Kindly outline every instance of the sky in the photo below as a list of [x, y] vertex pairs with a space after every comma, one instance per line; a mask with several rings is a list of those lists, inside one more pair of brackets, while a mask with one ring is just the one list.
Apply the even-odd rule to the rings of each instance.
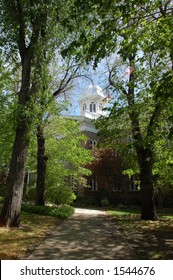
[[[73, 88], [68, 91], [65, 94], [65, 98], [72, 104], [70, 105], [68, 114], [71, 115], [79, 115], [80, 111], [78, 101], [85, 89], [89, 87], [92, 84], [101, 87], [104, 91], [108, 85], [108, 72], [105, 66], [105, 61], [103, 61], [97, 66], [99, 67], [95, 70], [92, 69], [92, 65], [91, 64], [88, 70], [84, 70], [83, 73], [85, 76], [75, 79], [73, 84]], [[62, 114], [66, 114], [67, 116], [67, 111], [63, 111]]]
[[111, 90], [109, 86], [109, 72], [112, 67], [114, 67], [115, 73], [114, 79], [119, 79], [123, 82], [124, 80], [125, 84], [128, 78], [129, 80], [129, 75], [132, 70], [127, 64], [120, 59], [119, 55], [115, 54], [110, 54], [109, 58], [101, 60], [96, 69], [94, 71], [93, 66], [91, 61], [90, 65], [86, 67], [88, 68], [84, 68], [79, 72], [83, 76], [76, 79], [74, 79], [73, 86], [70, 90], [65, 93], [65, 97], [69, 102], [72, 106], [69, 106], [69, 110], [68, 114], [66, 110], [61, 113], [67, 115], [79, 115], [80, 111], [78, 101], [85, 89], [89, 87], [90, 84], [96, 85], [102, 88], [102, 90], [107, 90], [113, 101], [113, 102], [118, 100], [119, 96], [118, 92], [114, 91]]

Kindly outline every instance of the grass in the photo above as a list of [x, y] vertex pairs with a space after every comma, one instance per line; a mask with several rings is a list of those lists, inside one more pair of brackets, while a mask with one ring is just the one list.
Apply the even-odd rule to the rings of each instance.
[[109, 213], [114, 216], [118, 216], [131, 215], [135, 215], [140, 214], [140, 210], [136, 209], [137, 210], [122, 210], [118, 209], [120, 210], [108, 210], [108, 214]]
[[166, 210], [158, 211], [158, 220], [154, 221], [146, 221], [140, 220], [140, 210], [128, 210], [114, 209], [116, 210], [107, 211], [109, 215], [113, 216], [113, 220], [116, 225], [120, 226], [124, 230], [124, 234], [129, 241], [129, 243], [136, 252], [140, 260], [141, 259], [173, 259], [173, 214], [172, 216], [173, 210]]
[[42, 206], [37, 206], [29, 204], [23, 204], [22, 207], [20, 228], [6, 228], [0, 227], [0, 259], [4, 260], [25, 259], [28, 254], [33, 250], [35, 246], [42, 242], [45, 237], [49, 235], [55, 228], [59, 224], [60, 224], [62, 219], [66, 219], [74, 213], [74, 208], [68, 205], [63, 205], [58, 207]]
[[18, 228], [0, 228], [0, 259], [2, 260], [25, 259], [28, 254], [32, 251], [34, 247], [41, 243], [47, 235], [52, 232], [56, 225], [61, 223], [61, 221], [54, 217], [39, 215], [30, 213], [22, 212], [21, 217], [21, 226]]
[[0, 259], [2, 260], [25, 259], [34, 248], [36, 246], [42, 242], [54, 229], [56, 225], [60, 224], [62, 219], [66, 219], [74, 213], [74, 208], [68, 205], [63, 205], [58, 207], [54, 207], [46, 206], [44, 207], [31, 205], [29, 204], [24, 204], [22, 207], [20, 228], [6, 228], [0, 227]]

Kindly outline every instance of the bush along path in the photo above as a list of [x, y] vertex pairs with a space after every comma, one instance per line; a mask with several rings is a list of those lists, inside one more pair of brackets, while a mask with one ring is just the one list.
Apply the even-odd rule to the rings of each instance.
[[73, 214], [74, 214], [74, 208], [69, 205], [62, 205], [57, 207], [47, 206], [40, 206], [28, 204], [24, 204], [22, 205], [22, 209], [25, 213], [26, 212], [43, 215], [45, 216], [49, 216], [56, 217], [62, 219], [66, 219]]
[[40, 246], [39, 245], [27, 259], [33, 259], [47, 260], [51, 259], [64, 260], [73, 260], [96, 259], [94, 260], [105, 259], [109, 260], [118, 259], [136, 259], [136, 256], [134, 252], [130, 247], [124, 234], [124, 231], [120, 228], [113, 226], [112, 219], [109, 215], [106, 215], [105, 211], [94, 210], [80, 209], [76, 209], [75, 214], [69, 219], [65, 221], [60, 225], [56, 229], [53, 234], [46, 239]]

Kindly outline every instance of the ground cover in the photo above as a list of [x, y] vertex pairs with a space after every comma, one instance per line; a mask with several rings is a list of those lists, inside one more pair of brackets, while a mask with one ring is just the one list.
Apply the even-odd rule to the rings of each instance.
[[21, 226], [18, 228], [0, 228], [0, 260], [17, 259], [25, 259], [28, 254], [32, 251], [35, 246], [42, 242], [45, 238], [47, 236], [54, 230], [55, 226], [63, 222], [54, 217], [39, 215], [30, 213], [22, 212], [21, 217]]
[[140, 259], [173, 259], [173, 209], [166, 209], [158, 211], [158, 219], [155, 221], [144, 221], [140, 220], [140, 210], [128, 210], [114, 209], [116, 210], [107, 211], [107, 213], [114, 217], [112, 222], [115, 223], [115, 227], [119, 226], [123, 229], [126, 236], [131, 246], [136, 252]]
[[71, 206], [66, 204], [57, 206], [49, 205], [42, 206], [25, 203], [26, 204], [22, 204], [22, 210], [26, 212], [43, 215], [45, 216], [49, 216], [56, 217], [60, 219], [65, 219], [69, 217], [73, 214], [74, 214], [74, 208]]
[[[42, 206], [37, 206], [30, 204], [22, 204], [21, 222], [19, 228], [6, 228], [0, 227], [0, 260], [15, 259], [24, 259], [32, 251], [34, 247], [40, 244], [54, 229], [57, 225], [61, 224], [62, 220], [67, 218], [74, 213], [74, 208], [68, 205], [63, 205], [58, 207]], [[3, 198], [0, 196], [0, 203], [3, 203]]]
[[[115, 210], [107, 211], [109, 218], [115, 229], [122, 229], [122, 234], [135, 252], [139, 259], [173, 259], [173, 209], [158, 211], [158, 221], [140, 221], [140, 211], [135, 209], [128, 210], [116, 209]], [[37, 214], [22, 211], [21, 220], [21, 226], [18, 228], [12, 228], [8, 229], [4, 228], [0, 228], [0, 259], [25, 259], [33, 249], [34, 247], [39, 245], [48, 235], [54, 231], [55, 227], [63, 221], [55, 217], [53, 217]]]

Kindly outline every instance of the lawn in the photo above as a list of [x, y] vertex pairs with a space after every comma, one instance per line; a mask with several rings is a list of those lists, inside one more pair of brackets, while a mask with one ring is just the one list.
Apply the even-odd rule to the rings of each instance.
[[28, 254], [32, 251], [34, 247], [40, 243], [47, 235], [53, 231], [56, 225], [61, 223], [62, 221], [54, 217], [39, 215], [30, 213], [22, 212], [21, 217], [21, 226], [18, 228], [9, 228], [11, 229], [4, 228], [0, 228], [0, 260], [17, 259], [25, 259]]
[[124, 235], [128, 240], [130, 245], [136, 252], [140, 259], [173, 259], [173, 209], [167, 210], [158, 211], [158, 220], [154, 221], [144, 221], [140, 220], [140, 210], [126, 210], [116, 209], [114, 210], [108, 211], [108, 214], [112, 215], [115, 225], [121, 227], [124, 231]]

